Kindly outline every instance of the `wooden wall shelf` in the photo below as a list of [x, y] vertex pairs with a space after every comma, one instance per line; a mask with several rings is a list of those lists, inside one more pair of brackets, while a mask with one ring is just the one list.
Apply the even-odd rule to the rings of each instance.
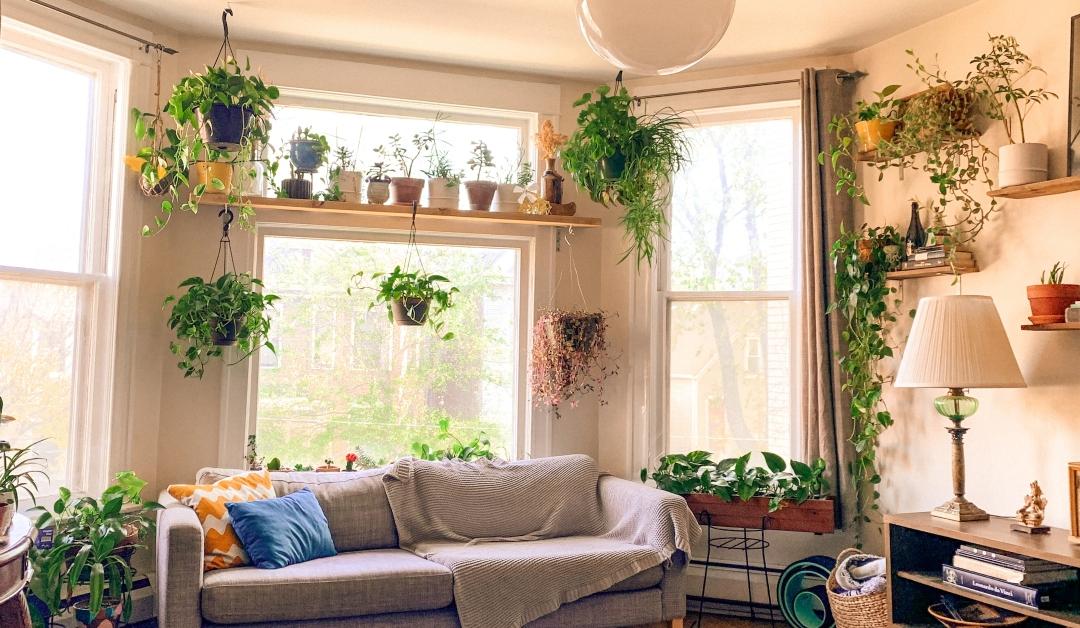
[[942, 276], [956, 275], [960, 275], [979, 272], [977, 265], [970, 267], [959, 267], [954, 270], [947, 265], [940, 267], [932, 267], [893, 271], [886, 274], [886, 279], [901, 281], [907, 279], [913, 279]]
[[1019, 199], [1025, 199], [1060, 194], [1080, 190], [1080, 176], [1072, 176], [1040, 182], [1006, 187], [989, 191], [988, 196], [1000, 198]]
[[1042, 324], [1038, 325], [1032, 324], [1022, 325], [1020, 329], [1027, 331], [1080, 331], [1080, 323], [1052, 323], [1050, 324]]
[[[416, 210], [419, 217], [435, 219], [502, 223], [529, 226], [554, 227], [594, 228], [603, 226], [600, 218], [575, 216], [538, 215], [513, 212], [479, 211], [467, 211], [455, 209], [420, 207]], [[413, 216], [411, 206], [380, 205], [331, 201], [261, 197], [251, 197], [247, 199], [255, 210], [264, 209], [307, 212], [406, 218]], [[223, 205], [227, 198], [220, 194], [207, 194], [202, 197], [202, 204]]]

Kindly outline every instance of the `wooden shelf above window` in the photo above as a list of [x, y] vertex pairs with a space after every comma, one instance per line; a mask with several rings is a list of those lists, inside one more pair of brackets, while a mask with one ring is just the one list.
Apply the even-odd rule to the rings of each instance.
[[[593, 228], [602, 227], [601, 218], [576, 216], [539, 215], [512, 212], [475, 211], [441, 208], [418, 207], [417, 217], [448, 220], [503, 223], [530, 226]], [[252, 207], [257, 210], [262, 209], [322, 213], [345, 214], [387, 217], [412, 218], [411, 206], [380, 205], [334, 201], [261, 197], [249, 197]], [[226, 201], [226, 196], [219, 194], [205, 194], [202, 199], [202, 204], [223, 205]]]
[[894, 271], [887, 273], [886, 278], [890, 280], [898, 280], [913, 279], [952, 275], [960, 275], [979, 272], [978, 265], [967, 267], [959, 267], [954, 270], [946, 264], [945, 266], [940, 266]]
[[1037, 325], [1033, 324], [1022, 325], [1020, 329], [1027, 331], [1080, 331], [1080, 323], [1064, 323], [1059, 323], [1041, 324]]
[[1080, 176], [1072, 176], [1040, 182], [1006, 187], [989, 191], [988, 196], [999, 198], [1020, 199], [1025, 199], [1060, 194], [1080, 190]]

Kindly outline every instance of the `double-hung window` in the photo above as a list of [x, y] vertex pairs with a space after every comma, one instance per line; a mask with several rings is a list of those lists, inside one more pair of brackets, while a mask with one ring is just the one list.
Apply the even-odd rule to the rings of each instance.
[[0, 102], [0, 187], [4, 192], [0, 207], [0, 392], [5, 402], [5, 414], [15, 415], [16, 421], [0, 426], [0, 439], [20, 448], [45, 438], [34, 449], [46, 459], [50, 485], [39, 486], [38, 495], [48, 495], [61, 485], [77, 490], [97, 489], [107, 470], [110, 403], [115, 335], [116, 282], [114, 228], [117, 216], [111, 209], [110, 180], [115, 158], [111, 139], [115, 128], [116, 86], [123, 67], [115, 59], [6, 19], [4, 37], [0, 42], [0, 80], [7, 88]]
[[793, 316], [797, 228], [797, 168], [798, 108], [788, 103], [765, 106], [697, 112], [694, 127], [687, 132], [693, 151], [693, 161], [672, 180], [671, 237], [659, 275], [661, 321], [668, 451], [679, 452], [702, 449], [714, 452], [719, 459], [764, 450], [790, 457], [794, 433], [792, 362], [797, 345]]

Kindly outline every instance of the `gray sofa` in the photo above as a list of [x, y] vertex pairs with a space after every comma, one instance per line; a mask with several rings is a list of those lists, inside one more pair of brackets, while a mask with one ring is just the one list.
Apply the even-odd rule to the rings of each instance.
[[[202, 572], [203, 530], [193, 510], [174, 501], [159, 513], [157, 537], [157, 600], [159, 625], [163, 628], [194, 628], [202, 626], [331, 627], [380, 626], [459, 627], [453, 596], [453, 579], [449, 569], [399, 548], [393, 516], [382, 484], [382, 469], [353, 473], [272, 473], [272, 479], [278, 496], [308, 487], [316, 494], [327, 517], [338, 555], [270, 571], [247, 567]], [[683, 585], [687, 556], [677, 551], [668, 563], [641, 572], [600, 593], [573, 601], [528, 626], [625, 626], [667, 621], [679, 626], [687, 605]], [[637, 483], [604, 475], [598, 485], [605, 519], [616, 522], [652, 511], [649, 506], [672, 496]], [[202, 469], [196, 483], [210, 483], [238, 471]], [[629, 508], [641, 508], [640, 512], [625, 512]]]

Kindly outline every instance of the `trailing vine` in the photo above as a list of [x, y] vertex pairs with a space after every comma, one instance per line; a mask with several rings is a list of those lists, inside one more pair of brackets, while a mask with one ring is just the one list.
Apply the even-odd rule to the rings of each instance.
[[835, 264], [836, 300], [828, 311], [843, 313], [846, 322], [841, 335], [848, 351], [838, 360], [845, 379], [843, 387], [851, 396], [850, 408], [853, 425], [851, 440], [855, 450], [855, 457], [849, 465], [855, 497], [856, 511], [852, 522], [857, 525], [870, 520], [868, 513], [879, 509], [877, 485], [882, 481], [877, 471], [876, 451], [879, 435], [894, 422], [882, 398], [882, 385], [886, 381], [878, 369], [879, 361], [894, 355], [888, 339], [888, 328], [896, 319], [896, 311], [899, 301], [891, 297], [897, 290], [886, 282], [887, 272], [894, 269], [899, 260], [886, 251], [886, 246], [901, 246], [902, 235], [892, 226], [869, 228], [865, 225], [856, 230], [848, 231], [841, 225], [841, 233], [831, 252]]

